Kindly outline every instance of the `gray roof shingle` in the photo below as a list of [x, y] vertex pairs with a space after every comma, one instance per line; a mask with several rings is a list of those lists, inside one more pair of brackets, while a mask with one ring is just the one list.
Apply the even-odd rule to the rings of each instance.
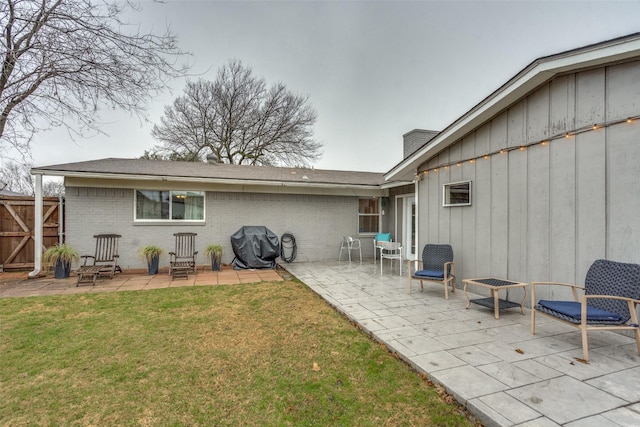
[[277, 182], [296, 183], [312, 185], [319, 185], [378, 186], [384, 184], [383, 173], [280, 167], [219, 164], [213, 164], [198, 162], [167, 161], [157, 160], [134, 159], [108, 158], [104, 159], [46, 166], [32, 168], [32, 172], [61, 176], [80, 176], [107, 177], [120, 176], [124, 178], [131, 178], [147, 176], [160, 177], [175, 177], [201, 179], [262, 182], [266, 183]]

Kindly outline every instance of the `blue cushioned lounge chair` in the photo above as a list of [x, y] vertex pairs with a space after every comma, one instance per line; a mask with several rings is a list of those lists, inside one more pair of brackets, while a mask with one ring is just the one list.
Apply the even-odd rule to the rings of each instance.
[[[455, 292], [455, 281], [453, 255], [453, 251], [451, 245], [447, 244], [427, 244], [422, 251], [422, 261], [409, 261], [409, 293], [411, 293], [412, 280], [419, 280], [423, 290], [423, 281], [438, 283], [444, 285], [445, 297], [448, 301], [448, 287], [450, 286], [452, 292]], [[414, 263], [418, 264], [415, 271], [411, 268]]]
[[[588, 347], [587, 332], [593, 330], [630, 330], [634, 332], [639, 356], [640, 354], [640, 330], [635, 306], [640, 302], [640, 265], [606, 260], [596, 260], [589, 269], [586, 276], [584, 287], [569, 284], [550, 282], [531, 282], [531, 289], [532, 306], [531, 315], [531, 333], [535, 335], [535, 322], [537, 313], [553, 318], [581, 330], [583, 355], [584, 361], [588, 361]], [[536, 301], [536, 289], [540, 286], [561, 286], [570, 287], [573, 294], [574, 301], [558, 301], [542, 300]], [[578, 298], [578, 290], [582, 291], [582, 296]]]

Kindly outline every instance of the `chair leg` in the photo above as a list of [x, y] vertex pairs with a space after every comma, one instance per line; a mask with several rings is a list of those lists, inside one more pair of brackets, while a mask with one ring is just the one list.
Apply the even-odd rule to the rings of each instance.
[[629, 307], [629, 311], [631, 315], [631, 322], [635, 325], [636, 325], [635, 329], [633, 330], [636, 341], [636, 343], [639, 356], [640, 354], [640, 326], [638, 326], [638, 318], [635, 306], [632, 302], [628, 302]]
[[585, 325], [584, 324], [581, 328], [582, 341], [583, 355], [583, 359], [588, 362], [588, 345], [587, 330]]
[[530, 320], [531, 326], [531, 334], [534, 335], [535, 335], [535, 321], [536, 317], [535, 314], [536, 312], [532, 304], [531, 311], [531, 322]]

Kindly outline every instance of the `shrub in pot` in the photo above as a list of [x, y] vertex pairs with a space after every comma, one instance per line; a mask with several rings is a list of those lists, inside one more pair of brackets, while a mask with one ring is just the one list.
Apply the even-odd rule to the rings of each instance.
[[147, 262], [148, 270], [148, 275], [153, 275], [158, 274], [159, 264], [159, 259], [163, 252], [162, 248], [156, 245], [147, 245], [140, 249], [139, 253], [142, 258]]
[[211, 263], [212, 271], [220, 271], [222, 252], [223, 254], [223, 249], [221, 245], [213, 244], [209, 244], [205, 249], [206, 255], [211, 258]]
[[79, 253], [69, 245], [64, 243], [47, 248], [43, 254], [43, 262], [54, 267], [54, 276], [56, 279], [69, 278], [71, 270], [71, 265], [74, 260], [79, 261]]

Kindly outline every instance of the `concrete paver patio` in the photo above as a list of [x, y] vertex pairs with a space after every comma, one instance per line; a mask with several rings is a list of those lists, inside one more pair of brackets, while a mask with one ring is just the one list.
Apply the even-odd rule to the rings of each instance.
[[[393, 270], [386, 266], [381, 276], [379, 263], [337, 262], [284, 264], [284, 268], [303, 282], [339, 311], [357, 323], [374, 338], [384, 343], [418, 371], [424, 373], [433, 381], [440, 384], [487, 426], [570, 426], [640, 426], [640, 361], [633, 338], [610, 332], [589, 333], [590, 364], [582, 364], [574, 358], [582, 357], [580, 335], [578, 331], [547, 319], [540, 319], [535, 336], [531, 336], [529, 310], [523, 317], [519, 308], [502, 311], [499, 320], [494, 319], [492, 310], [472, 304], [467, 310], [465, 295], [460, 288], [445, 301], [442, 286], [425, 284], [424, 292], [415, 286], [410, 295], [407, 291], [407, 277], [399, 277], [396, 262]], [[57, 280], [50, 277], [34, 279], [8, 280], [13, 273], [0, 273], [0, 297], [10, 297], [153, 289], [169, 287], [243, 283], [284, 279], [276, 270], [233, 270], [228, 267], [221, 272], [201, 271], [187, 279], [172, 280], [166, 273], [153, 276], [142, 274], [119, 274], [113, 279], [99, 279], [96, 285], [86, 284], [76, 287], [76, 278]], [[511, 299], [519, 302], [523, 296], [514, 292]]]
[[[323, 263], [294, 263], [283, 266], [341, 312], [360, 325], [363, 329], [433, 381], [440, 384], [487, 426], [638, 426], [640, 422], [640, 361], [634, 339], [611, 332], [589, 333], [590, 363], [584, 364], [575, 359], [582, 357], [580, 332], [550, 319], [540, 319], [536, 323], [536, 335], [531, 335], [529, 309], [522, 315], [519, 308], [501, 311], [499, 320], [494, 319], [492, 310], [473, 304], [466, 310], [467, 301], [461, 288], [445, 301], [443, 288], [437, 284], [425, 285], [423, 292], [416, 286], [409, 295], [407, 277], [399, 277], [396, 263], [393, 271], [387, 266], [381, 276], [379, 264], [342, 261]], [[512, 290], [511, 300], [520, 302], [524, 296]]]
[[197, 274], [189, 274], [188, 279], [178, 278], [172, 280], [165, 270], [156, 275], [148, 275], [142, 272], [126, 272], [122, 274], [116, 274], [113, 279], [99, 277], [94, 287], [89, 281], [76, 286], [76, 276], [65, 279], [55, 279], [51, 276], [32, 279], [27, 279], [27, 272], [11, 273], [6, 272], [0, 274], [0, 298], [5, 297], [36, 296], [100, 292], [110, 292], [126, 290], [141, 290], [176, 287], [225, 284], [253, 283], [254, 282], [283, 280], [282, 276], [275, 270], [234, 270], [229, 266], [224, 266], [222, 270], [218, 272], [199, 267]]

